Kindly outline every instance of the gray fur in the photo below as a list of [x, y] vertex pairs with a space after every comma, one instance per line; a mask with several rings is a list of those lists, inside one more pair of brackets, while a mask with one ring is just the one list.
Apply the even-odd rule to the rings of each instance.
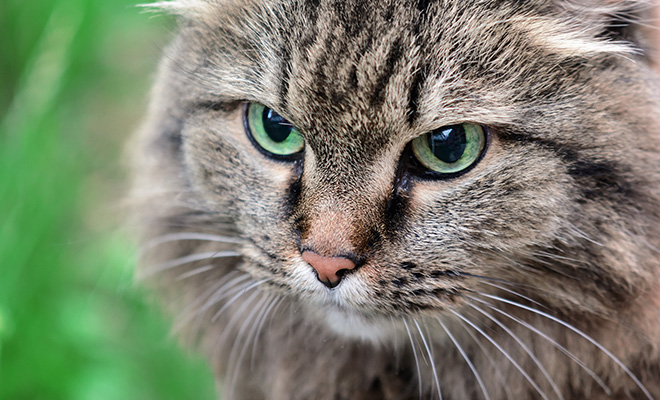
[[[161, 65], [145, 125], [134, 141], [136, 216], [144, 228], [144, 241], [175, 233], [166, 241], [146, 246], [140, 268], [178, 318], [177, 328], [208, 357], [226, 399], [431, 399], [555, 399], [660, 399], [660, 91], [660, 80], [650, 64], [651, 43], [643, 23], [651, 5], [640, 1], [570, 1], [360, 0], [230, 1], [192, 0], [157, 5], [180, 15], [180, 28]], [[402, 155], [412, 139], [440, 126], [466, 122], [487, 126], [490, 139], [484, 158], [466, 174], [443, 180], [424, 179], [401, 172]], [[244, 102], [258, 102], [276, 110], [294, 124], [306, 139], [304, 162], [281, 162], [262, 155], [247, 138], [242, 119]], [[325, 255], [354, 254], [362, 264], [332, 290], [322, 285], [301, 257], [301, 248], [313, 248]], [[217, 257], [185, 263], [170, 260], [208, 252]], [[234, 238], [201, 241], [200, 233]], [[479, 332], [487, 333], [506, 355]]]

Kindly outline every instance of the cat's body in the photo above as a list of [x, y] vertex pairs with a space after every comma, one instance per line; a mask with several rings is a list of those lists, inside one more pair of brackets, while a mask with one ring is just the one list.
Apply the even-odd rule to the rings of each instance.
[[[153, 280], [179, 319], [176, 329], [196, 342], [213, 365], [226, 399], [547, 399], [660, 398], [660, 84], [644, 51], [650, 46], [636, 20], [649, 6], [636, 1], [479, 1], [192, 0], [158, 5], [181, 15], [181, 28], [161, 67], [147, 123], [135, 143], [140, 222], [147, 228], [142, 275]], [[442, 127], [475, 131], [481, 141], [468, 168], [443, 175], [430, 171], [412, 142]], [[260, 147], [250, 118], [253, 109], [274, 109], [296, 127], [304, 141], [303, 149], [283, 157]]]

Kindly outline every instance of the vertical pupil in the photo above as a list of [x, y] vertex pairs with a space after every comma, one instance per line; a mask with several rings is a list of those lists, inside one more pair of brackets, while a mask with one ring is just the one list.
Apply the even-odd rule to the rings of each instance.
[[269, 137], [276, 143], [280, 143], [287, 139], [291, 132], [292, 128], [290, 123], [280, 115], [270, 108], [265, 107], [262, 116], [264, 128]]
[[465, 151], [467, 143], [465, 131], [462, 125], [452, 125], [427, 133], [427, 140], [429, 147], [434, 155], [440, 160], [449, 164], [454, 163], [461, 158]]

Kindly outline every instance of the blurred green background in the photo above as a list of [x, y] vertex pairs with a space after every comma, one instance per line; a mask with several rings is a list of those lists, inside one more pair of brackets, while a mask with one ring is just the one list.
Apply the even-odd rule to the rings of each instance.
[[137, 126], [146, 106], [147, 95], [157, 60], [174, 24], [170, 18], [145, 13], [126, 0], [0, 0], [0, 399], [68, 399], [212, 399], [214, 390], [211, 374], [201, 359], [181, 351], [168, 332], [168, 324], [146, 293], [133, 283], [135, 248], [122, 225], [120, 203], [126, 188], [126, 173], [121, 161], [124, 141]]

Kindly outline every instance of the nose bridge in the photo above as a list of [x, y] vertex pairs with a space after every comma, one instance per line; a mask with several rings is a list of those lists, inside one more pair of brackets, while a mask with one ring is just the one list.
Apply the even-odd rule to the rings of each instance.
[[303, 175], [303, 184], [302, 203], [299, 210], [302, 222], [299, 226], [302, 248], [327, 257], [345, 256], [354, 257], [366, 251], [370, 244], [371, 237], [379, 222], [378, 211], [382, 202], [377, 190], [369, 184], [369, 180], [364, 174], [344, 176], [339, 172], [330, 179], [324, 179], [316, 174]]
[[366, 232], [368, 223], [360, 216], [358, 203], [362, 203], [363, 209], [368, 207], [356, 192], [340, 193], [336, 190], [318, 188], [316, 193], [309, 196], [310, 202], [304, 209], [304, 224], [301, 230], [301, 241], [303, 249], [307, 249], [328, 257], [352, 255], [360, 251], [366, 244]]
[[302, 189], [298, 207], [298, 218], [302, 249], [309, 250], [326, 257], [348, 257], [358, 258], [370, 248], [377, 233], [383, 224], [385, 204], [391, 193], [396, 161], [390, 155], [376, 156], [375, 146], [370, 147], [365, 143], [351, 147], [344, 147], [343, 150], [316, 148], [307, 150], [302, 178]]

